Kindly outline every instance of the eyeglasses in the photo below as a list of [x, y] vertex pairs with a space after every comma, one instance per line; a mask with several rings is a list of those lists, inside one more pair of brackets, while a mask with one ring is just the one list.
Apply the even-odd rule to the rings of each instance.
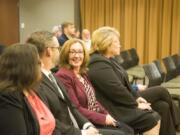
[[84, 54], [85, 53], [81, 50], [77, 51], [73, 50], [70, 50], [69, 53], [73, 55], [77, 54], [80, 55]]

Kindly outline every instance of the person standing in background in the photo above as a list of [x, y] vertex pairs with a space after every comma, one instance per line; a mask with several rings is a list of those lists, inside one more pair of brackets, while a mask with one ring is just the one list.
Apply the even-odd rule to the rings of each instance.
[[59, 41], [60, 46], [64, 46], [62, 45], [68, 40], [74, 37], [75, 35], [75, 25], [73, 23], [69, 22], [65, 22], [61, 24], [62, 28], [62, 34], [58, 39], [58, 43]]
[[89, 51], [91, 47], [91, 35], [89, 30], [87, 29], [83, 29], [82, 32], [82, 39], [85, 43], [87, 50]]

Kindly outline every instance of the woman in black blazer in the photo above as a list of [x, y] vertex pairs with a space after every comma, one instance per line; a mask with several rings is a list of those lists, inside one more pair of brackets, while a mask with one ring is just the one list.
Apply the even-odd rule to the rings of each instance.
[[119, 32], [113, 28], [109, 27], [103, 27], [98, 29], [93, 33], [92, 40], [91, 57], [89, 65], [89, 70], [88, 74], [93, 85], [95, 87], [97, 99], [99, 100], [115, 119], [122, 121], [130, 125], [134, 129], [136, 133], [142, 133], [148, 135], [159, 135], [160, 121], [160, 116], [155, 112], [151, 108], [150, 104], [143, 98], [138, 95], [138, 93], [132, 91], [130, 86], [127, 81], [125, 77], [124, 71], [116, 67], [112, 61], [112, 58], [120, 53]]
[[[127, 72], [118, 64], [114, 58], [114, 56], [119, 54], [120, 50], [119, 33], [115, 29], [108, 27], [100, 28], [93, 33], [92, 42], [91, 58], [89, 66], [89, 70], [88, 74], [93, 84], [96, 89], [97, 98], [112, 114], [116, 119], [119, 119], [125, 122], [134, 128], [136, 132], [144, 132], [148, 130], [152, 127], [154, 120], [154, 126], [158, 119], [157, 117], [153, 118], [154, 114], [157, 116], [150, 106], [161, 115], [162, 121], [160, 131], [160, 135], [164, 135], [166, 134], [171, 135], [175, 135], [175, 126], [179, 125], [180, 121], [180, 118], [178, 113], [179, 111], [172, 101], [171, 96], [165, 88], [159, 86], [148, 89], [140, 93], [138, 93], [132, 89], [131, 85], [128, 80]], [[152, 135], [157, 133], [149, 133]]]
[[[9, 47], [5, 49], [0, 58], [0, 134], [3, 135], [48, 135], [53, 134], [54, 129], [55, 125], [55, 121], [49, 110], [45, 106], [41, 101], [36, 95], [32, 88], [38, 83], [41, 77], [40, 64], [39, 58], [37, 50], [33, 45], [26, 44], [20, 45], [22, 44], [16, 44]], [[39, 106], [45, 109], [45, 113], [42, 112], [41, 118], [49, 119], [48, 122], [51, 123], [45, 126], [50, 126], [51, 129], [46, 130], [40, 127], [44, 127], [42, 126], [43, 120], [40, 121], [38, 116], [37, 109], [34, 107], [37, 102]], [[50, 115], [43, 115], [48, 112]], [[51, 115], [51, 119], [48, 117]], [[38, 100], [33, 100], [36, 98]], [[32, 97], [32, 99], [29, 98]]]

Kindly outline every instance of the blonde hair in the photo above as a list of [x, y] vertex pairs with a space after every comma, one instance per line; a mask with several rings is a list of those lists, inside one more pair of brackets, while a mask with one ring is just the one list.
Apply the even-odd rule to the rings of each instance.
[[73, 44], [78, 43], [80, 43], [83, 49], [84, 53], [84, 57], [83, 62], [81, 66], [80, 71], [81, 74], [86, 73], [87, 69], [87, 65], [89, 61], [89, 54], [87, 50], [83, 41], [79, 39], [75, 38], [73, 38], [71, 39], [67, 41], [66, 41], [62, 48], [60, 52], [60, 67], [64, 67], [69, 69], [73, 69], [73, 68], [69, 63], [69, 56], [70, 48]]
[[97, 52], [96, 51], [101, 53], [104, 54], [106, 53], [108, 47], [112, 44], [114, 36], [117, 36], [119, 39], [120, 35], [119, 32], [114, 28], [106, 26], [105, 27], [101, 27], [94, 31], [92, 35], [92, 44], [90, 52], [91, 53]]

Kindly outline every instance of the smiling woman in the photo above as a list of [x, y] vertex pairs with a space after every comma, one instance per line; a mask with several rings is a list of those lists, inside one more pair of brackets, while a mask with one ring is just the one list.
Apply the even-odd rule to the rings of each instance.
[[[87, 64], [89, 61], [89, 56], [87, 50], [86, 50], [84, 42], [78, 39], [70, 39], [64, 44], [60, 53], [60, 68], [58, 72], [56, 73], [57, 77], [61, 80], [67, 89], [66, 88], [68, 95], [69, 93], [70, 98], [80, 112], [87, 118], [95, 125], [98, 127], [112, 129], [112, 133], [112, 134], [116, 135], [120, 133], [127, 134], [132, 134], [132, 129], [130, 128], [126, 125], [122, 123], [120, 123], [120, 127], [118, 126], [119, 122], [114, 119], [109, 113], [96, 99], [94, 89], [90, 82], [86, 73], [87, 71]], [[120, 43], [115, 44], [118, 46], [119, 44]], [[116, 130], [116, 133], [113, 131], [114, 130]]]
[[62, 47], [60, 54], [60, 67], [65, 67], [69, 69], [74, 69], [75, 66], [77, 70], [79, 67], [80, 73], [85, 73], [87, 70], [87, 64], [89, 60], [89, 55], [87, 49], [86, 49], [83, 41], [78, 39], [71, 39], [73, 40], [68, 40], [66, 44], [66, 47]]

